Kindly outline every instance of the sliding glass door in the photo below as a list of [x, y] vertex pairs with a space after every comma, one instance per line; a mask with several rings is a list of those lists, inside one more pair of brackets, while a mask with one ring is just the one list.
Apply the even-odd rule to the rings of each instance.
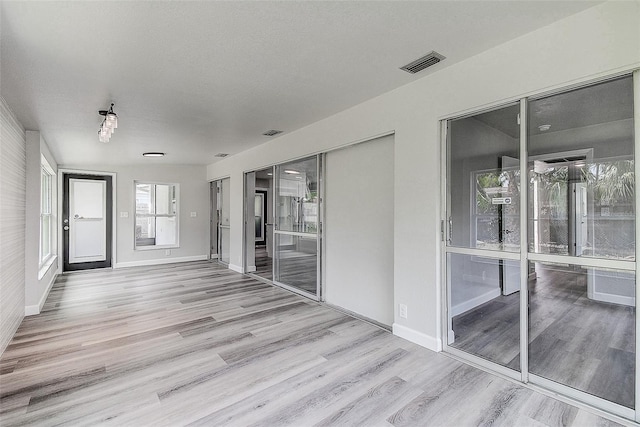
[[320, 240], [319, 236], [320, 224], [320, 155], [276, 166], [276, 188], [274, 246], [274, 282], [295, 291], [316, 299], [320, 299]]
[[638, 99], [638, 82], [630, 75], [583, 87], [536, 98], [528, 98], [500, 108], [442, 122], [446, 155], [445, 210], [442, 224], [446, 299], [445, 350], [518, 380], [533, 383], [630, 419], [636, 419], [637, 380], [636, 369], [636, 220], [637, 192], [635, 183], [637, 135], [633, 132], [639, 112], [634, 112], [634, 95]]
[[448, 346], [500, 365], [513, 372], [520, 371], [520, 246], [520, 134], [518, 122], [520, 106], [516, 103], [502, 108], [469, 117], [452, 120], [448, 123], [449, 190], [447, 199], [448, 213], [448, 248], [447, 261], [448, 281]]
[[635, 288], [635, 188], [633, 79], [628, 77], [529, 101], [528, 141], [529, 221], [528, 264], [537, 277], [529, 282], [529, 371], [532, 381], [560, 384], [630, 409], [635, 409]]
[[218, 247], [219, 261], [224, 264], [229, 264], [230, 262], [230, 208], [230, 177], [217, 181], [218, 195], [217, 199], [218, 201], [218, 216]]

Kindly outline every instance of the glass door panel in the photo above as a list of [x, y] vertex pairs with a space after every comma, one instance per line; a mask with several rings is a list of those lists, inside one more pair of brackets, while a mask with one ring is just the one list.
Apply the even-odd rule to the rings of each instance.
[[[569, 387], [631, 409], [635, 408], [635, 323], [635, 229], [634, 118], [632, 77], [629, 76], [535, 100], [529, 101], [528, 144], [528, 240], [530, 278], [529, 283], [528, 366], [532, 382], [538, 377], [553, 381], [552, 387]], [[584, 266], [584, 258], [589, 258], [588, 267]]]
[[520, 251], [520, 209], [519, 126], [518, 121], [519, 103], [503, 108], [469, 117], [449, 121], [447, 154], [449, 163], [448, 181], [449, 185], [448, 194], [449, 246], [516, 252]]
[[447, 205], [448, 230], [447, 249], [448, 318], [447, 343], [449, 347], [484, 359], [516, 371], [520, 371], [520, 261], [512, 254], [520, 251], [520, 129], [519, 122], [520, 104], [516, 103], [492, 111], [449, 121], [447, 134], [448, 180]]
[[520, 291], [505, 289], [504, 277], [510, 276], [512, 282], [519, 283], [520, 268], [518, 261], [457, 254], [448, 254], [448, 260], [451, 322], [448, 336], [448, 345], [461, 350], [515, 370], [520, 370]]
[[219, 238], [219, 246], [218, 250], [220, 263], [230, 264], [230, 242], [231, 238], [230, 233], [230, 178], [226, 178], [218, 181], [219, 194], [218, 192], [218, 208], [219, 212], [218, 216]]
[[635, 260], [635, 197], [633, 111], [633, 83], [631, 76], [529, 102], [530, 119], [528, 129], [529, 165], [529, 251], [534, 253], [553, 254], [611, 259]]
[[[447, 162], [445, 222], [443, 228], [446, 280], [446, 350], [511, 376], [503, 367], [522, 372], [522, 379], [627, 418], [634, 417], [636, 394], [636, 215], [635, 162], [634, 91], [633, 76], [627, 76], [537, 99], [521, 100], [519, 104], [447, 122], [446, 143]], [[527, 168], [522, 180], [520, 168], [521, 146], [526, 150]], [[521, 224], [526, 224], [527, 245], [521, 248]], [[527, 209], [520, 212], [520, 197], [526, 193]], [[527, 129], [527, 139], [520, 142], [520, 129]], [[520, 118], [520, 110], [528, 114]]]
[[529, 372], [629, 408], [634, 408], [635, 392], [635, 274], [631, 271], [626, 271], [545, 263], [535, 263], [536, 279], [529, 282]]
[[274, 238], [275, 257], [274, 262], [274, 280], [279, 283], [293, 288], [315, 297], [319, 296], [318, 261], [319, 199], [319, 165], [318, 156], [276, 166], [277, 187], [276, 192], [276, 227]]

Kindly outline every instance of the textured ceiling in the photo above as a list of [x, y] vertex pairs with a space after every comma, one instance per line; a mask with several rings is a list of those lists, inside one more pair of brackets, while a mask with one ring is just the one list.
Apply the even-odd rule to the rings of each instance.
[[[595, 5], [599, 2], [566, 1], [376, 2], [217, 2], [211, 1], [173, 2], [7, 1], [1, 1], [1, 93], [27, 130], [40, 130], [61, 165], [135, 164], [152, 162], [180, 164], [207, 164], [216, 160], [215, 153], [237, 153], [269, 140], [260, 134], [271, 129], [292, 131], [422, 77], [530, 31]], [[107, 108], [114, 101], [120, 124], [108, 145], [98, 142], [97, 133], [101, 119], [96, 110]], [[447, 57], [445, 61], [414, 76], [397, 69], [434, 49]], [[167, 151], [164, 159], [143, 159], [140, 154], [145, 151]]]

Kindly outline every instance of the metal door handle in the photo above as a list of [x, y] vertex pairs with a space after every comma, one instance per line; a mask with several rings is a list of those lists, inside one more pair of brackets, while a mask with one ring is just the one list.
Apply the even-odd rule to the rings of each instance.
[[65, 225], [63, 228], [63, 230], [68, 231], [69, 230], [69, 226]]

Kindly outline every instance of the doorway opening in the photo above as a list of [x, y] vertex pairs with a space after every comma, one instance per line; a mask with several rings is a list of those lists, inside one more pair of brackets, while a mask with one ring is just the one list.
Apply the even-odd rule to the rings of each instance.
[[100, 268], [112, 268], [113, 214], [113, 190], [112, 175], [97, 175], [63, 172], [62, 178], [63, 184], [62, 226], [63, 232], [63, 272]]
[[636, 226], [637, 192], [635, 183], [638, 111], [634, 109], [634, 99], [640, 99], [638, 73], [627, 75], [582, 87], [526, 99], [498, 108], [444, 121], [443, 125], [446, 177], [444, 184], [443, 245], [445, 350], [510, 378], [537, 385], [629, 419], [638, 419], [636, 352], [638, 341], [636, 327]]
[[274, 208], [273, 204], [274, 186], [274, 167], [270, 167], [245, 174], [245, 271], [269, 282], [273, 281], [273, 264]]
[[321, 300], [320, 284], [321, 268], [321, 210], [320, 206], [322, 154], [246, 173], [244, 185], [245, 228], [244, 233], [244, 271], [256, 277], [316, 300]]
[[230, 241], [231, 237], [230, 214], [230, 178], [225, 178], [216, 181], [212, 181], [210, 185], [210, 251], [212, 259], [216, 259], [222, 264], [229, 265], [230, 261]]

